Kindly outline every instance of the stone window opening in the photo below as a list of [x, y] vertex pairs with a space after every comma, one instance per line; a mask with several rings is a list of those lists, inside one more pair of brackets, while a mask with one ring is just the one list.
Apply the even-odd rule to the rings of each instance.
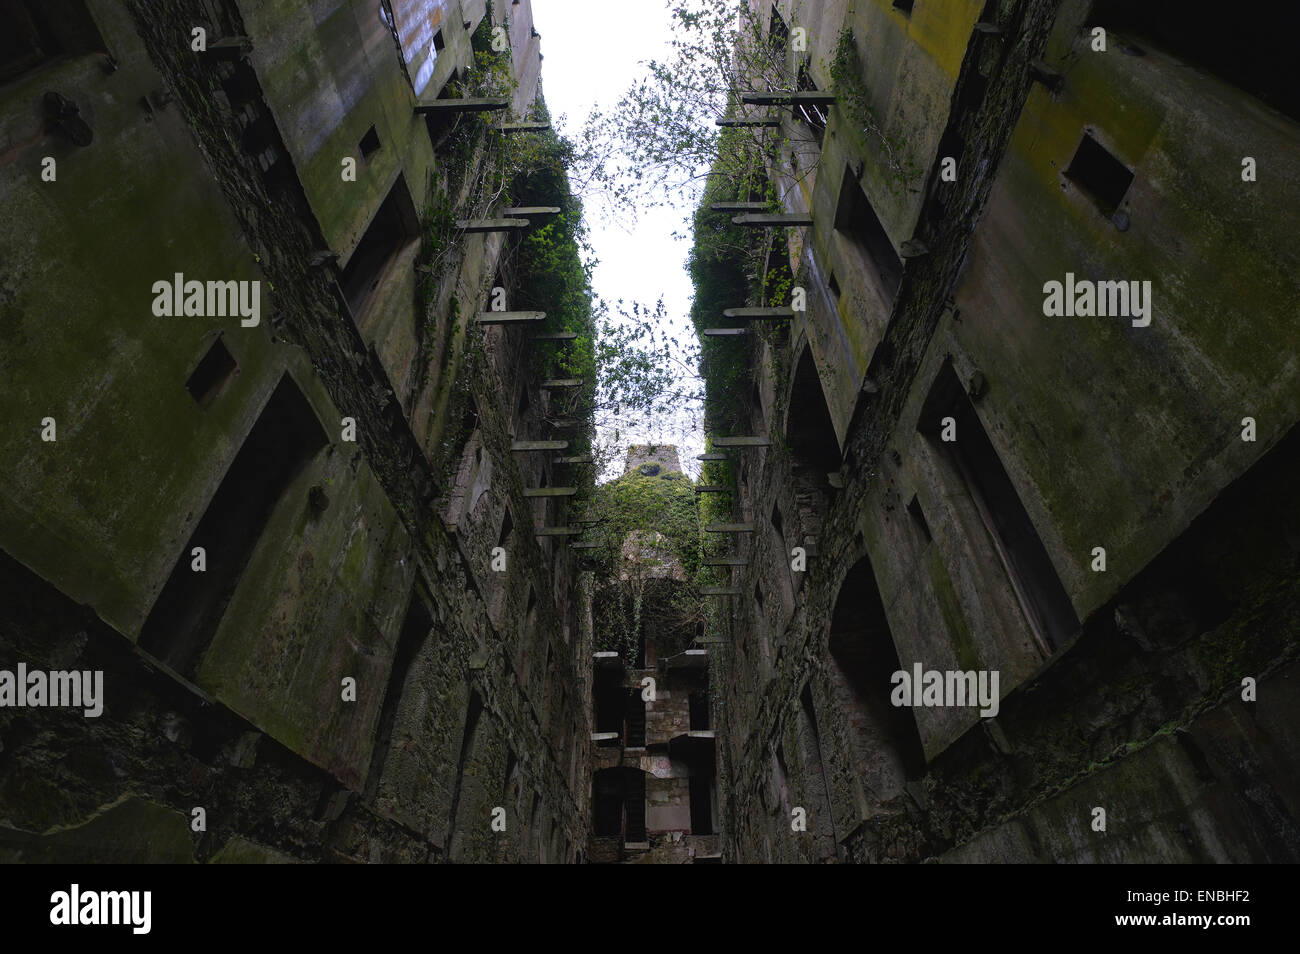
[[903, 794], [907, 782], [923, 775], [926, 763], [923, 746], [911, 708], [892, 706], [893, 674], [902, 668], [870, 560], [864, 556], [852, 567], [841, 584], [831, 618], [828, 640], [830, 661], [829, 674], [834, 694], [842, 710], [854, 761], [864, 785], [880, 804]]
[[368, 163], [374, 154], [379, 151], [381, 147], [381, 143], [375, 126], [372, 124], [359, 142], [359, 147], [363, 160]]
[[11, 0], [0, 6], [0, 83], [5, 83], [59, 57], [106, 51], [106, 47], [96, 24], [85, 3], [78, 0]]
[[791, 567], [791, 553], [786, 536], [780, 504], [776, 501], [773, 505], [770, 517], [770, 539], [775, 558], [779, 565], [774, 575], [778, 583], [784, 608], [788, 612], [793, 609], [795, 588], [794, 572]]
[[804, 542], [815, 541], [820, 535], [822, 525], [829, 510], [832, 494], [829, 475], [841, 470], [842, 454], [811, 348], [805, 347], [796, 368], [792, 381], [786, 416], [786, 442], [790, 452], [791, 474]]
[[830, 791], [825, 769], [821, 745], [821, 739], [810, 685], [805, 684], [800, 696], [800, 708], [796, 713], [796, 726], [798, 733], [806, 800], [810, 813], [810, 831], [814, 834], [817, 859], [823, 861], [835, 858], [837, 853], [834, 819], [830, 801]]
[[592, 690], [594, 717], [594, 731], [601, 734], [616, 733], [622, 738], [626, 711], [626, 695], [620, 681], [617, 677], [619, 671], [598, 669]]
[[513, 529], [513, 520], [510, 508], [507, 504], [498, 537], [497, 547], [505, 547], [509, 539]]
[[238, 371], [236, 362], [219, 335], [214, 341], [187, 380], [185, 387], [200, 407], [207, 408]]
[[778, 744], [773, 754], [772, 761], [772, 776], [774, 804], [774, 808], [779, 808], [779, 812], [785, 819], [789, 819], [791, 811], [789, 791], [788, 772], [782, 744]]
[[851, 250], [861, 259], [862, 269], [870, 278], [885, 304], [892, 305], [902, 278], [903, 264], [875, 210], [859, 182], [850, 165], [845, 164], [833, 227]]
[[484, 709], [482, 699], [477, 690], [471, 689], [467, 705], [464, 727], [457, 765], [456, 778], [451, 804], [448, 826], [448, 853], [451, 860], [458, 861], [463, 854], [466, 842], [470, 836], [468, 831], [457, 830], [457, 820], [461, 804], [467, 768], [471, 765], [474, 757]]
[[784, 64], [788, 49], [789, 28], [785, 21], [780, 14], [776, 3], [774, 2], [772, 8], [768, 31], [769, 43], [782, 65]]
[[757, 636], [757, 641], [761, 651], [760, 662], [760, 672], [764, 684], [772, 676], [772, 661], [771, 644], [765, 612], [763, 593], [760, 585], [756, 583], [753, 591], [754, 609], [753, 631]]
[[538, 614], [537, 605], [537, 594], [533, 585], [529, 584], [524, 621], [524, 635], [528, 642], [532, 643], [532, 638], [536, 631]]
[[371, 800], [376, 796], [384, 767], [392, 745], [392, 738], [401, 701], [414, 661], [434, 625], [431, 612], [418, 592], [412, 589], [395, 649], [388, 682], [383, 701], [365, 787], [366, 797]]
[[640, 688], [627, 689], [625, 726], [624, 730], [625, 744], [626, 748], [644, 748], [647, 742], [646, 723], [646, 702], [642, 697]]
[[688, 794], [690, 834], [701, 836], [713, 835], [714, 831], [714, 772], [711, 764], [704, 762], [692, 764], [688, 778]]
[[[194, 678], [265, 526], [299, 474], [329, 441], [306, 398], [288, 375], [284, 375], [225, 473], [142, 627], [138, 644], [184, 677]], [[204, 547], [207, 570], [198, 573], [191, 569], [193, 547]], [[302, 504], [306, 506], [305, 487]]]
[[689, 714], [689, 730], [694, 731], [702, 731], [710, 729], [710, 714], [708, 693], [707, 689], [702, 688], [691, 691], [688, 696]]
[[[954, 472], [960, 477], [989, 534], [1032, 633], [1044, 655], [1050, 655], [1076, 631], [1080, 622], [1046, 549], [970, 399], [948, 361], [938, 375], [922, 413], [920, 429], [940, 451]], [[956, 441], [942, 441], [943, 419], [952, 418], [956, 428]]]
[[384, 201], [380, 206], [342, 272], [341, 283], [344, 296], [355, 320], [361, 327], [366, 308], [396, 258], [409, 245], [419, 239], [419, 219], [403, 176], [399, 175]]
[[1090, 197], [1102, 213], [1108, 216], [1117, 211], [1134, 179], [1134, 173], [1098, 141], [1090, 131], [1085, 130], [1079, 145], [1064, 175]]
[[644, 842], [646, 837], [645, 774], [639, 769], [621, 767], [598, 770], [593, 776], [592, 803], [593, 833], [596, 837], [619, 839], [620, 844]]

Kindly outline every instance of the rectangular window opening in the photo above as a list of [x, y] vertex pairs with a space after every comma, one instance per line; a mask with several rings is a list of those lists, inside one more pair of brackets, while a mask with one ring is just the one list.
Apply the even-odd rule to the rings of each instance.
[[360, 320], [371, 297], [382, 281], [391, 262], [403, 248], [419, 234], [418, 215], [403, 176], [399, 175], [384, 201], [376, 212], [366, 231], [343, 270], [341, 282], [344, 296], [355, 319]]
[[774, 783], [777, 802], [782, 808], [782, 814], [788, 816], [790, 811], [789, 795], [788, 772], [783, 750], [783, 745], [778, 745], [773, 757], [773, 773], [772, 778]]
[[948, 126], [942, 135], [937, 149], [937, 153], [940, 160], [950, 157], [957, 161], [960, 168], [962, 155], [965, 149], [965, 142], [956, 126]]
[[[425, 115], [426, 128], [435, 154], [440, 161], [448, 161], [455, 150], [455, 143], [460, 138], [452, 135], [454, 131], [461, 128], [460, 117], [456, 114], [445, 114], [437, 112], [430, 112]], [[463, 74], [453, 67], [435, 98], [441, 100], [454, 99], [461, 95], [460, 82]]]
[[914, 0], [893, 0], [893, 8], [908, 16], [911, 14], [914, 6]]
[[626, 697], [621, 685], [606, 675], [605, 670], [598, 670], [596, 679], [592, 689], [595, 732], [600, 733], [622, 732], [625, 712], [624, 707]]
[[14, 79], [46, 62], [59, 57], [107, 51], [96, 23], [81, 0], [10, 0], [0, 5], [0, 84]]
[[598, 775], [593, 784], [593, 834], [597, 837], [617, 838], [621, 835], [622, 823], [622, 791], [611, 783], [603, 779]]
[[[960, 476], [994, 543], [1027, 621], [1042, 645], [1050, 651], [1061, 646], [1079, 627], [1078, 618], [1041, 539], [964, 388], [949, 362], [940, 372], [922, 414], [922, 432], [938, 443]], [[942, 441], [943, 418], [951, 417], [955, 423], [956, 441]]]
[[772, 9], [769, 24], [769, 43], [774, 51], [784, 60], [788, 46], [789, 29], [774, 3]]
[[432, 615], [419, 594], [414, 589], [410, 597], [407, 610], [397, 642], [387, 688], [383, 701], [366, 787], [367, 797], [373, 799], [377, 793], [383, 769], [390, 749], [392, 735], [400, 702], [413, 661], [434, 625]]
[[642, 697], [640, 689], [634, 688], [627, 691], [625, 743], [628, 748], [644, 748], [646, 744], [646, 703]]
[[977, 71], [968, 74], [958, 95], [956, 110], [957, 115], [976, 112], [982, 105], [987, 95], [989, 79]]
[[640, 771], [630, 771], [625, 801], [626, 818], [625, 841], [636, 843], [646, 841], [646, 813], [645, 774]]
[[829, 650], [827, 673], [830, 680], [831, 700], [838, 704], [856, 771], [878, 799], [888, 800], [903, 792], [906, 782], [922, 776], [926, 762], [917, 724], [909, 708], [892, 706], [889, 698], [892, 674], [902, 669], [883, 602], [870, 560], [864, 556], [851, 568], [841, 584], [831, 616], [827, 645]]
[[366, 133], [360, 141], [360, 148], [363, 159], [369, 161], [373, 154], [381, 148], [381, 143], [375, 126], [371, 125]]
[[[228, 468], [143, 625], [138, 644], [186, 678], [194, 678], [266, 524], [298, 474], [328, 440], [312, 408], [294, 382], [286, 374], [280, 382]], [[192, 570], [193, 548], [204, 547], [206, 568], [203, 573]]]
[[836, 857], [834, 825], [830, 802], [830, 790], [826, 776], [814, 704], [810, 686], [805, 684], [800, 696], [801, 708], [797, 721], [804, 776], [804, 799], [813, 803], [815, 816], [825, 820], [825, 825], [818, 825], [821, 830], [816, 839], [818, 857], [825, 859]]
[[710, 726], [710, 717], [708, 693], [706, 689], [699, 689], [689, 692], [689, 730], [694, 731], [701, 731], [708, 730]]
[[237, 368], [237, 364], [219, 336], [210, 347], [186, 381], [186, 388], [200, 407], [207, 407], [221, 391], [233, 376]]
[[1090, 132], [1085, 131], [1079, 146], [1069, 166], [1065, 171], [1065, 175], [1092, 198], [1102, 212], [1109, 215], [1118, 208], [1134, 179], [1134, 173], [1098, 142]]
[[835, 218], [834, 226], [851, 244], [865, 261], [868, 274], [874, 276], [885, 300], [892, 303], [901, 281], [903, 265], [875, 211], [850, 166], [846, 164]]
[[476, 690], [470, 689], [464, 728], [457, 765], [447, 829], [451, 832], [448, 856], [454, 862], [463, 861], [466, 839], [465, 828], [457, 828], [456, 821], [464, 794], [464, 783], [467, 776], [467, 767], [473, 766], [477, 755], [481, 719], [484, 709], [482, 698]]
[[709, 776], [692, 771], [688, 779], [689, 789], [690, 831], [691, 835], [713, 835], [712, 802], [712, 780]]

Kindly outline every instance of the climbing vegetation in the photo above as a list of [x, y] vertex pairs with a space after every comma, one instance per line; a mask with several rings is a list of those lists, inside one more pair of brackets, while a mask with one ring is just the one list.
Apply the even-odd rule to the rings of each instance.
[[837, 100], [837, 109], [848, 119], [848, 125], [867, 140], [873, 154], [878, 154], [888, 171], [886, 181], [893, 192], [897, 192], [918, 179], [923, 172], [903, 137], [887, 135], [874, 108], [865, 82], [852, 31], [846, 27], [839, 34], [835, 53], [829, 67]]
[[618, 652], [625, 665], [633, 665], [641, 638], [652, 635], [661, 652], [672, 653], [684, 650], [699, 630], [704, 615], [700, 601], [689, 586], [699, 568], [699, 530], [693, 482], [683, 473], [664, 471], [658, 463], [647, 463], [597, 488], [592, 503], [592, 516], [601, 521], [587, 537], [600, 544], [591, 561], [598, 580], [593, 605], [597, 650]]

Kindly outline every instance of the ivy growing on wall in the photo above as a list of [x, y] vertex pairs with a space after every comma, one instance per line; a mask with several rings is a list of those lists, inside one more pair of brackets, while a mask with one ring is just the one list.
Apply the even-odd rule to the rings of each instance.
[[728, 177], [710, 178], [694, 218], [694, 242], [688, 258], [688, 268], [695, 291], [690, 317], [700, 339], [700, 373], [704, 380], [704, 405], [706, 430], [719, 433], [731, 432], [743, 419], [743, 396], [748, 392], [749, 340], [745, 337], [708, 337], [701, 334], [706, 329], [723, 325], [723, 309], [750, 304], [755, 275], [761, 273], [763, 258], [763, 233], [732, 224], [730, 214], [712, 212], [710, 207], [714, 202], [745, 201], [757, 189], [766, 188], [763, 179], [740, 185]]
[[868, 154], [879, 154], [888, 172], [886, 182], [892, 191], [897, 192], [919, 177], [923, 172], [913, 157], [908, 144], [901, 137], [888, 135], [871, 101], [870, 93], [863, 78], [864, 74], [851, 28], [845, 28], [839, 34], [835, 53], [830, 64], [830, 74], [834, 83], [833, 91], [837, 98], [836, 110], [847, 119], [848, 125], [867, 139], [871, 148]]
[[618, 652], [626, 665], [634, 659], [641, 636], [653, 637], [662, 653], [675, 653], [687, 648], [702, 619], [702, 604], [689, 585], [699, 566], [699, 529], [693, 481], [681, 472], [667, 472], [651, 462], [596, 488], [591, 514], [601, 521], [588, 537], [600, 544], [593, 559], [598, 582], [593, 605], [597, 650]]

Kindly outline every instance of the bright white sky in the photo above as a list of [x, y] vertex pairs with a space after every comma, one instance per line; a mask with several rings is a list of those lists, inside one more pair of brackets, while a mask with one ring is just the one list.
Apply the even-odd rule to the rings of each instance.
[[[594, 104], [612, 106], [643, 70], [642, 64], [651, 58], [668, 59], [669, 20], [666, 5], [659, 0], [613, 3], [608, 0], [532, 0], [535, 29], [541, 34], [543, 94], [561, 135], [576, 135]], [[650, 309], [662, 295], [672, 326], [671, 333], [681, 341], [693, 341], [696, 336], [688, 318], [693, 289], [685, 265], [689, 242], [672, 238], [673, 232], [683, 232], [683, 211], [660, 208], [641, 212], [636, 223], [602, 221], [595, 200], [586, 202], [586, 222], [598, 262], [593, 281], [596, 294], [610, 303], [638, 301]], [[677, 445], [684, 471], [697, 478], [700, 463], [693, 458], [704, 451], [699, 407], [690, 407], [672, 427], [652, 432], [641, 421], [626, 419], [620, 422], [620, 443], [669, 443]], [[604, 480], [622, 473], [621, 460]], [[690, 198], [690, 209], [698, 202], [698, 195]]]

